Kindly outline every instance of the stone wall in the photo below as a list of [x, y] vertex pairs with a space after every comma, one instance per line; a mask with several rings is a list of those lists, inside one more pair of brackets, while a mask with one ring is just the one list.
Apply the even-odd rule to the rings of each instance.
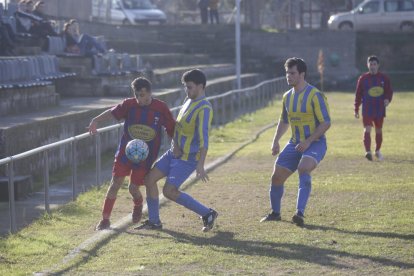
[[358, 72], [355, 65], [356, 43], [356, 36], [354, 32], [340, 32], [308, 31], [294, 31], [286, 33], [274, 33], [254, 32], [252, 31], [243, 33], [242, 40], [243, 47], [248, 47], [250, 51], [251, 56], [257, 55], [263, 57], [262, 60], [269, 61], [277, 68], [273, 69], [275, 74], [279, 75], [284, 74], [284, 70], [283, 65], [285, 60], [290, 57], [301, 57], [306, 61], [308, 68], [308, 73], [310, 78], [318, 79], [318, 72], [317, 67], [319, 51], [322, 50], [324, 55], [325, 81], [334, 83], [353, 78]]

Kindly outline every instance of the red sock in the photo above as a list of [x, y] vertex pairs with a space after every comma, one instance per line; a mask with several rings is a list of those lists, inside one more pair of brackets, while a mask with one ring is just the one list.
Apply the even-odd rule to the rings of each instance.
[[105, 198], [104, 204], [103, 206], [102, 215], [103, 219], [109, 219], [111, 215], [112, 210], [115, 202], [116, 198]]
[[138, 199], [133, 199], [134, 205], [135, 206], [141, 206], [143, 203], [143, 198], [142, 197]]
[[366, 152], [372, 151], [371, 150], [371, 137], [369, 132], [364, 132], [364, 138], [363, 140]]
[[376, 136], [376, 151], [380, 150], [382, 143], [382, 133], [377, 133]]

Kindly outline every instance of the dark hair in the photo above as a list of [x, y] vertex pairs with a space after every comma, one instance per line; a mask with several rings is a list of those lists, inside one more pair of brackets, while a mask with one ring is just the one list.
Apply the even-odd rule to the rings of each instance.
[[199, 69], [192, 69], [194, 70], [190, 70], [184, 73], [182, 76], [181, 82], [183, 83], [188, 82], [193, 82], [197, 85], [202, 84], [204, 89], [206, 86], [206, 77], [204, 73]]
[[139, 77], [135, 79], [134, 79], [131, 84], [131, 87], [134, 93], [134, 94], [144, 88], [150, 93], [151, 93], [151, 82], [147, 79], [143, 77]]
[[304, 72], [306, 77], [307, 70], [307, 66], [304, 60], [300, 58], [294, 57], [287, 59], [284, 66], [286, 67], [284, 68], [291, 68], [295, 65], [299, 73], [303, 73]]
[[375, 61], [379, 64], [380, 63], [378, 57], [374, 55], [372, 55], [368, 57], [367, 60], [368, 63], [372, 61]]

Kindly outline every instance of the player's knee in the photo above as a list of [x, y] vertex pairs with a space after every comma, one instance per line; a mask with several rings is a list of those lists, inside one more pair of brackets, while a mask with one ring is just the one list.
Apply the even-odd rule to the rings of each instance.
[[272, 184], [272, 185], [277, 186], [279, 186], [283, 184], [284, 183], [284, 179], [279, 175], [275, 173], [274, 173], [271, 178]]
[[178, 189], [174, 186], [169, 184], [165, 184], [163, 188], [163, 195], [167, 198], [174, 201], [178, 198], [179, 194], [179, 193]]

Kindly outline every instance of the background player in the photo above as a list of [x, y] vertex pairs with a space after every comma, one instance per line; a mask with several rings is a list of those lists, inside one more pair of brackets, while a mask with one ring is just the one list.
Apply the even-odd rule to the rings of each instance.
[[[307, 68], [306, 63], [301, 59], [296, 57], [287, 59], [285, 66], [287, 82], [292, 88], [283, 95], [283, 106], [281, 115], [276, 130], [272, 146], [272, 155], [279, 155], [276, 161], [271, 179], [270, 198], [272, 212], [264, 217], [260, 222], [271, 221], [277, 221], [281, 220], [281, 201], [284, 191], [284, 184], [288, 177], [297, 169], [299, 174], [299, 184], [296, 214], [292, 217], [292, 221], [299, 226], [304, 226], [304, 213], [311, 190], [311, 173], [317, 166], [319, 162], [323, 159], [327, 149], [326, 139], [324, 133], [330, 128], [330, 119], [328, 103], [324, 95], [316, 88], [305, 81]], [[292, 134], [291, 138], [281, 153], [280, 151], [279, 140], [288, 129], [290, 123]]]
[[388, 76], [380, 72], [379, 71], [379, 59], [375, 56], [369, 56], [367, 59], [367, 66], [369, 71], [360, 76], [357, 83], [355, 98], [355, 111], [354, 115], [358, 120], [359, 116], [359, 108], [362, 102], [362, 120], [364, 128], [364, 134], [363, 141], [366, 153], [365, 156], [369, 161], [373, 160], [371, 149], [371, 133], [372, 125], [374, 125], [376, 134], [375, 137], [376, 142], [375, 155], [379, 161], [383, 161], [383, 156], [380, 151], [383, 139], [382, 131], [383, 121], [386, 114], [386, 108], [392, 100], [393, 92]]
[[[129, 192], [132, 196], [134, 205], [132, 215], [132, 223], [138, 223], [142, 217], [143, 197], [139, 190], [139, 186], [144, 185], [144, 178], [147, 173], [158, 156], [163, 128], [164, 126], [169, 136], [172, 137], [175, 125], [175, 121], [166, 103], [152, 97], [151, 88], [151, 83], [146, 79], [141, 77], [136, 79], [130, 84], [135, 97], [126, 99], [121, 103], [112, 108], [105, 111], [91, 120], [89, 127], [89, 132], [94, 135], [97, 131], [97, 124], [114, 118], [119, 121], [124, 119], [124, 131], [116, 153], [113, 168], [111, 183], [109, 187], [104, 201], [102, 213], [102, 218], [95, 230], [102, 230], [110, 227], [110, 216], [119, 190], [123, 183], [126, 176], [130, 176]], [[145, 141], [149, 147], [149, 153], [147, 159], [135, 164], [128, 160], [125, 154], [125, 148], [127, 143], [133, 139], [140, 139]]]

